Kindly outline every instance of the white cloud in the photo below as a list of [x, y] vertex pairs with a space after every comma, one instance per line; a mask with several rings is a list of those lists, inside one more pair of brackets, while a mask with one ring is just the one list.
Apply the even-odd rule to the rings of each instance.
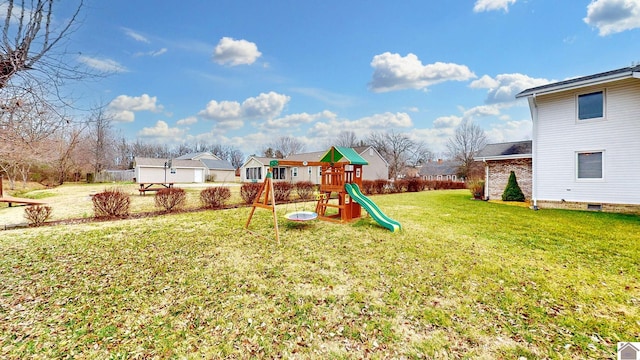
[[514, 4], [517, 0], [477, 0], [474, 6], [473, 12], [479, 12], [499, 10], [503, 10], [507, 13], [509, 5]]
[[397, 54], [386, 52], [375, 56], [371, 62], [374, 71], [370, 87], [374, 92], [382, 92], [406, 89], [423, 89], [435, 84], [447, 81], [462, 81], [475, 78], [475, 74], [469, 70], [467, 66], [450, 63], [437, 62], [433, 64], [423, 65], [416, 55], [411, 53], [404, 57]]
[[512, 74], [501, 74], [493, 78], [487, 75], [482, 76], [480, 79], [473, 81], [470, 85], [471, 88], [478, 89], [489, 89], [485, 103], [490, 104], [514, 102], [516, 100], [515, 95], [526, 89], [550, 83], [550, 80], [538, 78], [532, 78], [526, 75], [516, 73]]
[[636, 0], [593, 0], [587, 7], [587, 16], [582, 20], [588, 24], [599, 29], [599, 35], [604, 36], [637, 28], [640, 28], [640, 1]]
[[283, 110], [286, 104], [290, 101], [290, 97], [286, 95], [276, 93], [272, 91], [268, 93], [262, 93], [257, 97], [246, 99], [242, 104], [242, 108], [245, 116], [252, 117], [260, 117], [271, 118], [280, 114]]
[[253, 64], [262, 54], [258, 49], [255, 43], [244, 40], [237, 40], [227, 37], [223, 37], [215, 48], [214, 50], [213, 59], [216, 63], [223, 65], [228, 64], [232, 66]]
[[224, 101], [218, 102], [212, 99], [207, 105], [205, 109], [197, 114], [208, 119], [216, 120], [233, 119], [237, 119], [241, 117], [242, 112], [240, 103], [233, 101]]
[[532, 122], [529, 120], [522, 120], [520, 121], [509, 121], [492, 125], [490, 129], [486, 131], [487, 137], [490, 143], [494, 143], [532, 139]]
[[134, 31], [134, 30], [124, 27], [122, 29], [125, 33], [128, 36], [134, 40], [139, 42], [150, 43], [150, 41], [144, 36], [139, 33]]
[[114, 60], [108, 59], [102, 59], [81, 55], [78, 57], [78, 61], [92, 68], [103, 72], [116, 73], [120, 73], [128, 71], [125, 67]]
[[133, 122], [135, 119], [135, 114], [131, 111], [126, 110], [123, 110], [119, 111], [109, 111], [109, 113], [114, 121], [119, 122]]
[[145, 127], [140, 130], [137, 135], [141, 137], [164, 138], [176, 138], [181, 136], [184, 132], [184, 130], [177, 128], [170, 128], [165, 121], [160, 120], [156, 122], [155, 127]]
[[146, 111], [158, 112], [162, 110], [162, 106], [157, 104], [157, 97], [152, 97], [147, 94], [144, 94], [138, 97], [133, 97], [125, 95], [120, 95], [110, 102], [109, 107], [114, 110]]
[[203, 118], [216, 121], [216, 127], [223, 129], [236, 129], [240, 128], [244, 125], [244, 121], [251, 119], [264, 119], [269, 120], [279, 116], [290, 99], [289, 96], [272, 92], [267, 93], [261, 93], [260, 96], [248, 98], [241, 103], [234, 101], [220, 101], [212, 100], [207, 104], [206, 108], [197, 114]]
[[433, 124], [433, 127], [437, 129], [450, 128], [454, 128], [458, 126], [462, 121], [462, 118], [458, 116], [453, 115], [451, 116], [443, 116], [436, 119]]
[[193, 116], [191, 116], [177, 121], [177, 125], [191, 125], [197, 123], [198, 121], [197, 117]]
[[336, 118], [336, 114], [330, 111], [326, 110], [319, 113], [313, 114], [304, 113], [294, 114], [288, 115], [280, 118], [269, 120], [265, 122], [263, 128], [272, 129], [291, 129], [298, 128], [302, 125], [311, 123], [317, 121], [321, 119], [327, 119], [332, 120]]
[[341, 132], [345, 130], [353, 131], [360, 134], [367, 134], [372, 131], [379, 130], [397, 128], [409, 128], [413, 126], [413, 122], [409, 114], [403, 112], [395, 113], [386, 112], [381, 114], [375, 114], [371, 116], [365, 117], [355, 120], [338, 119], [334, 118], [324, 122], [316, 122], [310, 129], [308, 133], [320, 138], [333, 138]]
[[139, 111], [144, 111], [159, 112], [163, 109], [162, 105], [157, 104], [157, 97], [152, 97], [147, 94], [144, 94], [138, 97], [133, 97], [125, 95], [120, 95], [111, 101], [108, 106], [107, 110], [112, 117], [114, 121], [127, 122], [132, 122], [135, 120], [135, 116], [134, 112]]
[[152, 51], [144, 52], [138, 52], [133, 55], [134, 57], [138, 57], [147, 56], [156, 57], [164, 54], [169, 50], [166, 48], [160, 48], [162, 49]]

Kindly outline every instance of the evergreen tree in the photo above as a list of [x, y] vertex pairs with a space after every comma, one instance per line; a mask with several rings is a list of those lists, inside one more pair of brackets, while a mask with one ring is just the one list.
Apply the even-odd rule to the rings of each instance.
[[522, 191], [517, 182], [515, 172], [511, 171], [509, 176], [508, 183], [502, 195], [502, 201], [518, 201], [522, 202], [526, 199]]

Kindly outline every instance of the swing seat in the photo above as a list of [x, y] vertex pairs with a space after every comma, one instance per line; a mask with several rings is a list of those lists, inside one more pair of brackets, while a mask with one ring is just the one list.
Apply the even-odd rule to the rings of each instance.
[[285, 215], [285, 218], [290, 221], [301, 222], [307, 221], [314, 220], [318, 217], [318, 214], [314, 212], [308, 211], [299, 211], [295, 212], [289, 213]]

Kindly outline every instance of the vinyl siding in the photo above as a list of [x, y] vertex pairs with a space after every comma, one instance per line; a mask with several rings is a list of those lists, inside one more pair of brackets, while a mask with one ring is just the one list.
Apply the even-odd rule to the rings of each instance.
[[[535, 153], [534, 157], [536, 196], [538, 200], [631, 204], [640, 204], [640, 192], [636, 189], [640, 179], [640, 82], [634, 78], [605, 85], [537, 97], [537, 118], [533, 121], [536, 135], [534, 141]], [[577, 120], [576, 95], [599, 90], [605, 90], [605, 118], [601, 120]], [[603, 179], [592, 180], [576, 179], [576, 152], [603, 151]]]

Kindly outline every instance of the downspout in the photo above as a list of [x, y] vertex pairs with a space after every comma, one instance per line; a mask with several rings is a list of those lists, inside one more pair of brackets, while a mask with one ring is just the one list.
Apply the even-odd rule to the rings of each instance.
[[538, 124], [538, 116], [537, 95], [535, 92], [529, 99], [529, 105], [531, 114], [532, 122], [532, 203], [533, 201], [532, 210], [538, 210], [537, 199], [538, 198], [537, 191], [537, 140], [538, 132], [537, 128]]
[[483, 156], [482, 160], [485, 166], [485, 179], [484, 192], [485, 196], [484, 200], [489, 200], [489, 167], [484, 157]]

